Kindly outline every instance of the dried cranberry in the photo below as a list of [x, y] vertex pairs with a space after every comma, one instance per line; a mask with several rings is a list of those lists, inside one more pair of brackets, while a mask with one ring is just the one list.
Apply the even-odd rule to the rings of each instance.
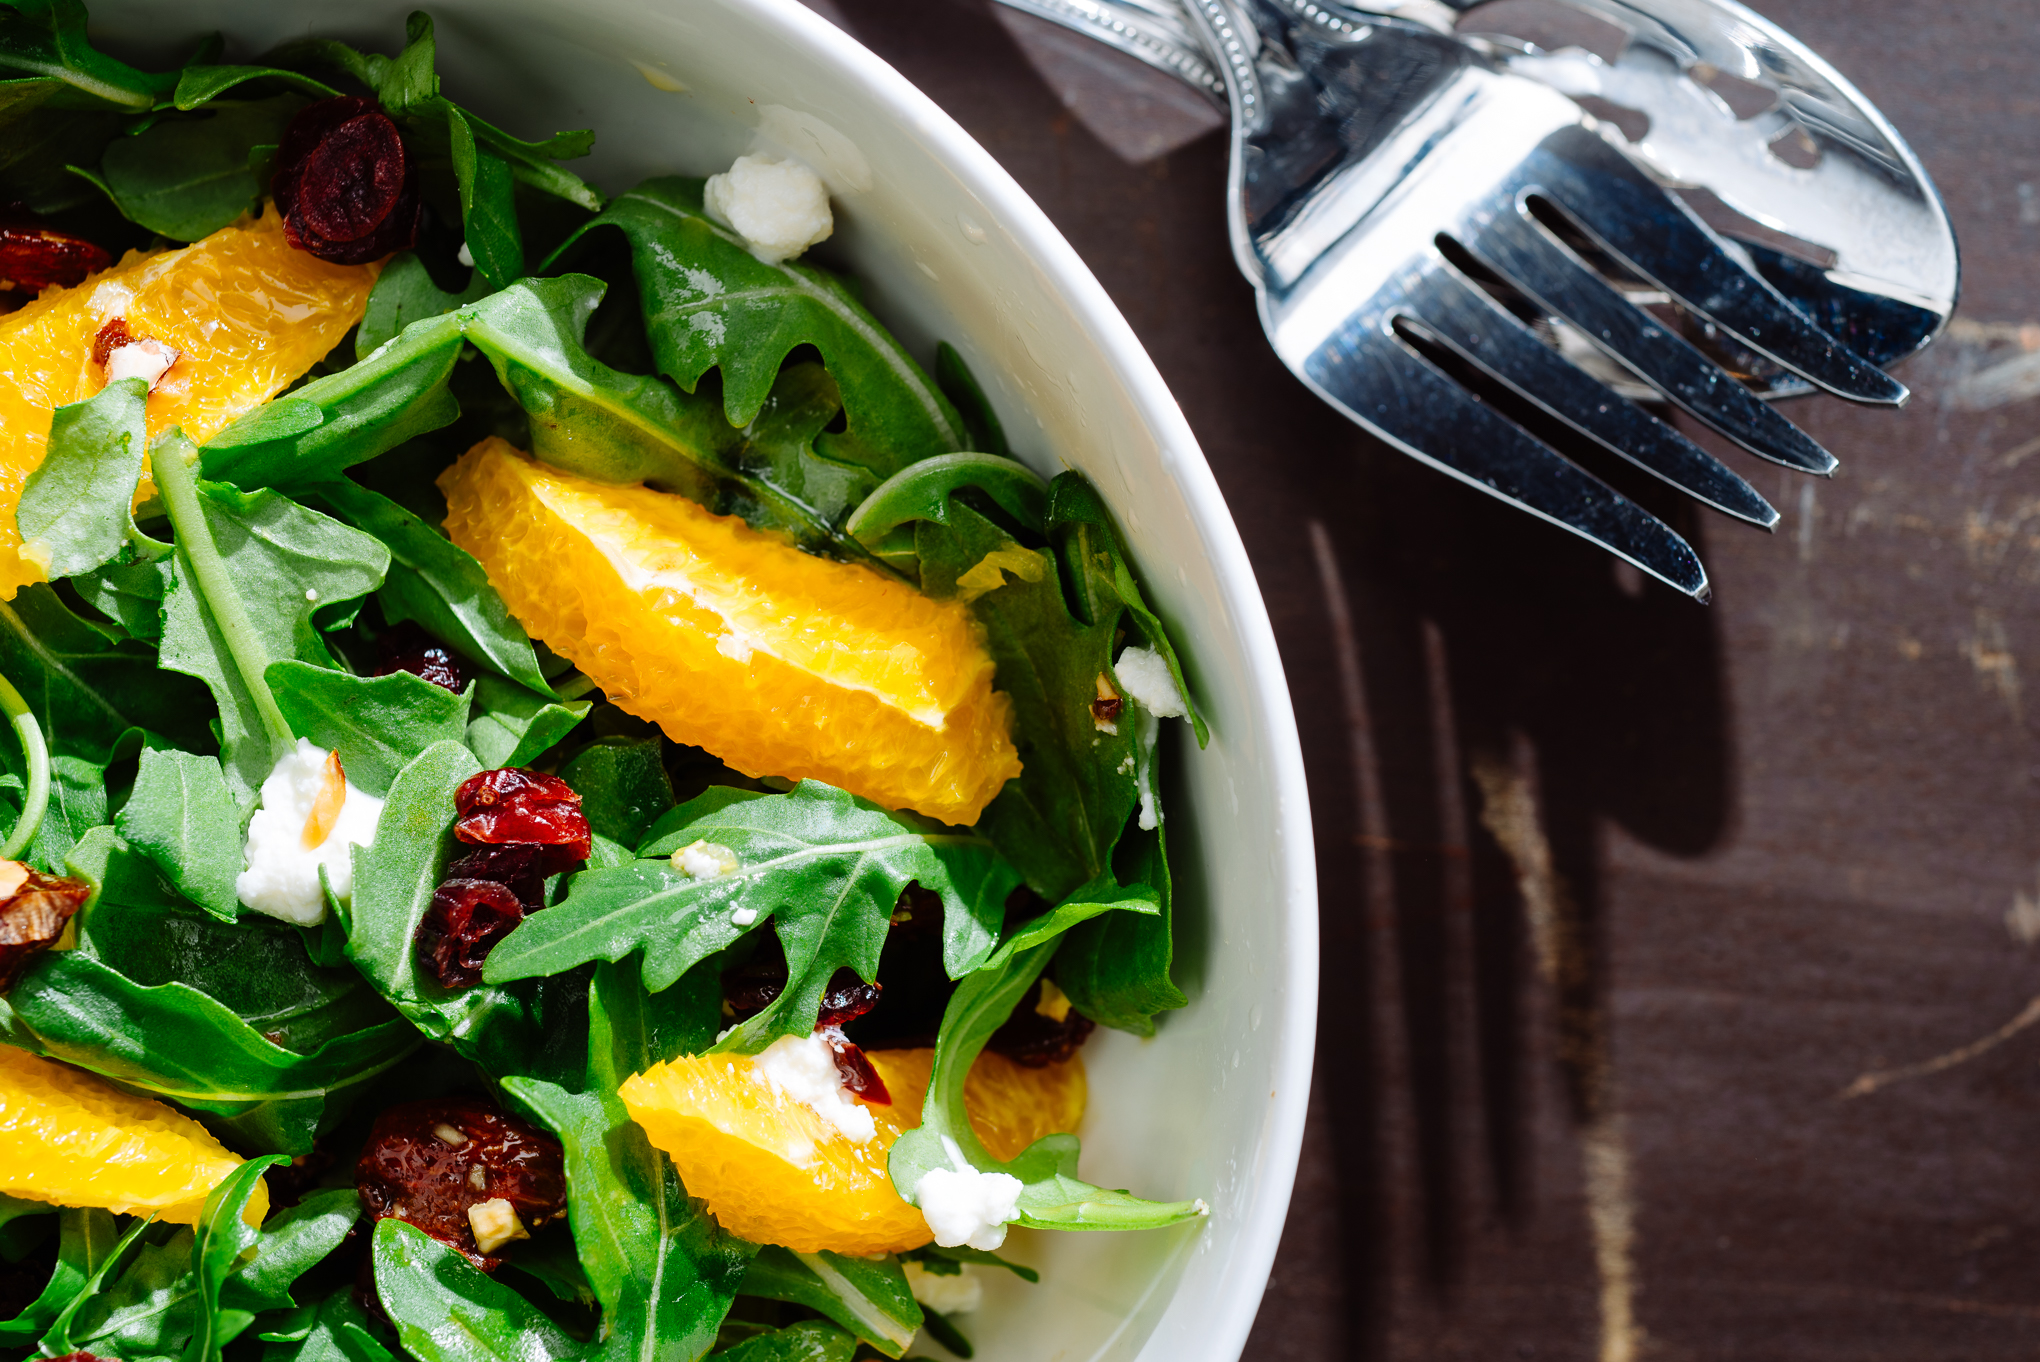
[[461, 879], [493, 881], [506, 886], [520, 899], [527, 913], [543, 907], [543, 889], [545, 878], [578, 868], [584, 863], [571, 854], [572, 848], [524, 844], [479, 847], [449, 863], [444, 876], [445, 881]]
[[0, 862], [0, 909], [0, 992], [12, 987], [31, 962], [61, 937], [68, 923], [91, 894], [90, 886], [82, 881], [45, 875], [14, 862]]
[[986, 1047], [1025, 1067], [1040, 1068], [1066, 1061], [1074, 1055], [1095, 1028], [1095, 1024], [1072, 1007], [1067, 1009], [1061, 1021], [1039, 1010], [1044, 988], [1043, 982], [1038, 980], [1020, 1001], [1007, 1021], [994, 1032]]
[[272, 195], [285, 220], [285, 238], [293, 246], [336, 264], [362, 264], [411, 246], [416, 240], [423, 205], [416, 186], [416, 169], [393, 122], [370, 100], [343, 96], [309, 105], [294, 117], [279, 146]]
[[449, 879], [440, 884], [416, 936], [416, 949], [420, 965], [445, 988], [467, 988], [479, 982], [487, 955], [524, 917], [525, 907], [518, 894], [500, 881], [477, 879]]
[[465, 842], [490, 844], [531, 843], [574, 848], [574, 857], [585, 860], [591, 852], [591, 830], [580, 808], [580, 797], [558, 777], [517, 768], [484, 771], [468, 780], [457, 790], [455, 835]]
[[843, 1087], [867, 1102], [877, 1105], [890, 1105], [892, 1100], [882, 1078], [859, 1047], [847, 1039], [838, 1027], [819, 1027], [819, 1032], [833, 1052], [838, 1073]]
[[468, 1209], [496, 1199], [506, 1200], [527, 1231], [562, 1216], [566, 1207], [566, 1187], [561, 1144], [537, 1128], [480, 1099], [448, 1098], [407, 1103], [385, 1110], [375, 1121], [357, 1167], [357, 1187], [369, 1218], [398, 1217], [458, 1250], [486, 1272], [500, 1265], [500, 1256], [483, 1252], [475, 1237]]
[[373, 675], [379, 677], [399, 672], [407, 672], [456, 694], [464, 690], [468, 681], [467, 670], [459, 658], [441, 643], [414, 623], [406, 622], [385, 633], [378, 641], [379, 661]]
[[0, 278], [14, 291], [31, 295], [51, 286], [74, 286], [93, 273], [106, 269], [113, 261], [109, 253], [98, 245], [79, 237], [49, 229], [23, 213], [11, 212], [0, 215]]
[[838, 970], [832, 977], [823, 997], [817, 1024], [818, 1028], [838, 1027], [865, 1014], [877, 1006], [880, 1000], [881, 985], [864, 982], [854, 971], [846, 967]]

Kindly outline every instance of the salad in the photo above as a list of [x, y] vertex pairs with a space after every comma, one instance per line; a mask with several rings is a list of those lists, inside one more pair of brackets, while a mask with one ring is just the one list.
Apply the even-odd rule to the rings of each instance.
[[313, 37], [240, 64], [212, 36], [175, 70], [141, 70], [93, 47], [79, 0], [0, 0], [0, 703], [14, 732], [0, 759], [0, 1229], [0, 1344], [18, 1356], [313, 1362], [901, 1358], [921, 1344], [965, 1357], [983, 1272], [1036, 1273], [1002, 1255], [1008, 1228], [1140, 1231], [1207, 1213], [1082, 1180], [1083, 1044], [1097, 1025], [1143, 1034], [1184, 998], [1171, 981], [1170, 886], [1158, 765], [1164, 719], [1207, 733], [1103, 500], [1073, 471], [1045, 481], [1011, 456], [992, 406], [953, 347], [924, 368], [860, 302], [856, 282], [802, 259], [834, 226], [825, 185], [800, 162], [754, 153], [707, 180], [657, 177], [610, 198], [571, 172], [591, 131], [523, 141], [441, 93], [430, 17], [415, 13], [395, 57]]

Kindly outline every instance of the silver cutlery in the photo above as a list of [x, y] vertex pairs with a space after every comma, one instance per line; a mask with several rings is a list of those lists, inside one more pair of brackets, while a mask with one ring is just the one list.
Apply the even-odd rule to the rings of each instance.
[[[1729, 0], [1572, 0], [1572, 11], [1605, 28], [1600, 52], [1481, 29], [1506, 6], [1487, 5], [1444, 31], [1462, 5], [1410, 0], [1390, 16], [1291, 0], [1162, 0], [1006, 0], [1087, 33], [1120, 24], [1115, 45], [1201, 86], [1187, 38], [1221, 69], [1233, 118], [1228, 220], [1238, 264], [1257, 289], [1264, 328], [1282, 360], [1324, 399], [1402, 451], [1597, 543], [1681, 590], [1705, 599], [1706, 572], [1681, 536], [1523, 428], [1541, 414], [1727, 514], [1769, 528], [1779, 516], [1747, 482], [1628, 397], [1669, 401], [1758, 456], [1808, 473], [1830, 473], [1836, 460], [1759, 398], [1822, 389], [1855, 401], [1896, 406], [1907, 390], [1879, 369], [1928, 343], [1952, 311], [1957, 281], [1954, 236], [1925, 172], [1879, 114], [1803, 46]], [[1717, 234], [1700, 209], [1743, 239]]]

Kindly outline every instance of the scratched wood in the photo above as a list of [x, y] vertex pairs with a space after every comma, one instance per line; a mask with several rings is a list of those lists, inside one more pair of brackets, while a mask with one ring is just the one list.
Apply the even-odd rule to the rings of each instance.
[[2040, 6], [2028, 0], [1951, 7], [1883, 0], [1772, 0], [1763, 8], [1835, 61], [1912, 139], [1950, 203], [1964, 248], [1965, 302], [1956, 332], [1904, 371], [1917, 400], [1899, 415], [1806, 400], [1789, 410], [1844, 461], [1835, 480], [1817, 483], [1731, 456], [1787, 514], [1771, 537], [1633, 489], [1695, 540], [1717, 585], [1711, 609], [1625, 579], [1594, 553], [1380, 448], [1310, 399], [1267, 352], [1221, 231], [1222, 142], [1150, 89], [1151, 128], [1135, 137], [1054, 37], [997, 20], [979, 0], [833, 0], [846, 26], [949, 108], [1035, 195], [1112, 292], [1182, 402], [1232, 505], [1274, 614], [1304, 730], [1319, 838], [1326, 987], [1313, 1111], [1295, 1207], [1248, 1356], [1253, 1359], [2029, 1359], [2040, 1341], [2040, 1026], [1941, 1069], [1843, 1099], [1859, 1076], [1931, 1060], [2006, 1029], [2040, 991], [2040, 439], [2040, 360]]

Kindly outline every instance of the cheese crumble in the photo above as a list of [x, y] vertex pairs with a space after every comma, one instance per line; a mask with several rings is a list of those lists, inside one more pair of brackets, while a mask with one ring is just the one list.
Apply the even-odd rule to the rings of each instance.
[[989, 1252], [1003, 1246], [1008, 1222], [1018, 1216], [1017, 1200], [1024, 1187], [1019, 1178], [1007, 1174], [982, 1172], [967, 1163], [953, 1138], [943, 1136], [943, 1144], [953, 1166], [928, 1170], [914, 1187], [914, 1200], [939, 1247], [967, 1246]]
[[877, 1131], [871, 1111], [844, 1091], [834, 1053], [819, 1033], [804, 1037], [784, 1036], [752, 1059], [756, 1074], [781, 1095], [804, 1105], [848, 1139], [861, 1143], [876, 1139]]
[[833, 221], [825, 185], [812, 169], [798, 162], [754, 154], [739, 157], [727, 172], [711, 176], [705, 185], [704, 204], [709, 216], [738, 232], [756, 257], [771, 265], [796, 256], [833, 234]]
[[261, 787], [260, 806], [250, 822], [245, 854], [246, 868], [236, 879], [237, 898], [250, 909], [304, 926], [317, 925], [326, 916], [326, 900], [320, 884], [321, 867], [335, 895], [344, 901], [352, 899], [352, 847], [371, 845], [384, 801], [345, 783], [343, 802], [321, 834], [307, 847], [306, 832], [324, 789], [330, 752], [300, 738], [294, 750], [277, 763]]

